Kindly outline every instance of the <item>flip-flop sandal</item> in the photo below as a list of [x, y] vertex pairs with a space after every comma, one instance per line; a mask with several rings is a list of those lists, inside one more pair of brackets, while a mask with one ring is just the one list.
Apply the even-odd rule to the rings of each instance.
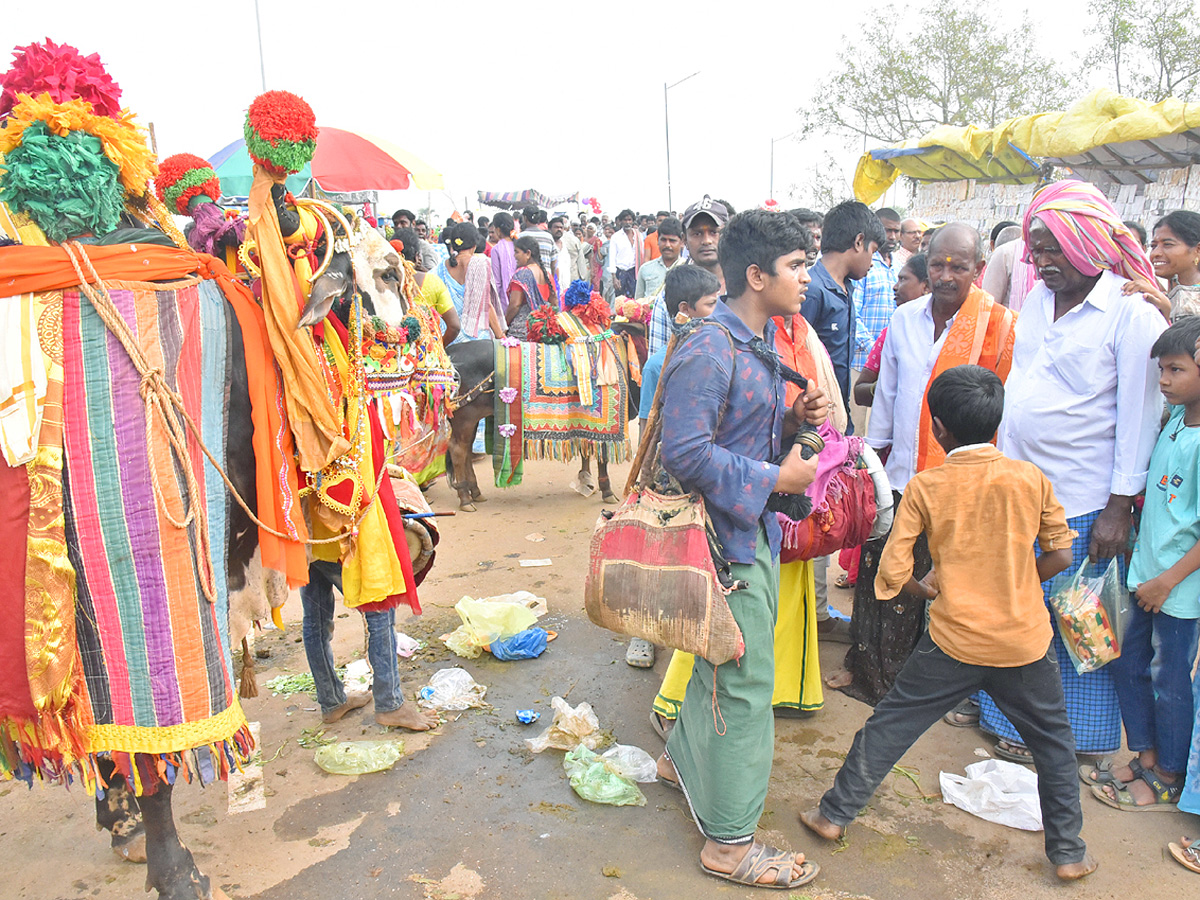
[[[746, 886], [780, 890], [788, 890], [797, 888], [813, 881], [819, 873], [819, 865], [807, 861], [801, 864], [801, 875], [795, 879], [789, 878], [795, 863], [795, 853], [755, 842], [733, 871], [728, 873], [718, 871], [701, 864], [702, 871], [712, 876]], [[760, 878], [771, 871], [775, 871], [775, 879], [771, 882], [760, 882]]]
[[843, 574], [835, 578], [834, 586], [840, 589], [851, 589], [855, 587], [854, 583], [850, 582], [847, 575]]
[[[1115, 785], [1094, 785], [1091, 790], [1094, 796], [1104, 804], [1116, 809], [1129, 812], [1175, 812], [1178, 808], [1177, 804], [1184, 787], [1183, 781], [1175, 785], [1166, 785], [1152, 771], [1142, 768], [1138, 774], [1139, 778], [1150, 787], [1155, 797], [1154, 803], [1146, 804], [1138, 804], [1134, 798], [1131, 791], [1126, 788], [1119, 788]], [[1105, 787], [1111, 787], [1116, 795], [1115, 799], [1108, 794]]]
[[943, 721], [954, 727], [972, 727], [977, 726], [980, 720], [980, 706], [969, 698], [964, 700], [943, 717]]
[[[1033, 764], [1033, 760], [1032, 755], [1027, 748], [1021, 745], [1002, 740], [996, 744], [993, 752], [995, 756], [1002, 759], [1020, 764]], [[1015, 747], [1020, 749], [1023, 753], [1010, 749]]]
[[655, 660], [655, 648], [652, 642], [639, 638], [632, 638], [629, 644], [625, 656], [625, 661], [629, 666], [639, 668], [652, 668]]
[[1189, 847], [1184, 847], [1181, 843], [1169, 842], [1168, 848], [1173, 858], [1183, 866], [1196, 873], [1200, 874], [1200, 849], [1195, 842], [1189, 842]]

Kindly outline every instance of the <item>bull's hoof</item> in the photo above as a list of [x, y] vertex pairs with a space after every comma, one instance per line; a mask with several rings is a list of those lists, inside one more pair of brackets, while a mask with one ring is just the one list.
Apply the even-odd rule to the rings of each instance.
[[147, 862], [146, 845], [146, 835], [143, 827], [139, 823], [138, 830], [133, 834], [120, 840], [114, 835], [111, 849], [118, 858], [133, 863], [143, 864]]
[[615, 504], [619, 503], [620, 499], [610, 490], [607, 491], [602, 494], [602, 500], [604, 503]]
[[472, 501], [471, 503], [466, 503], [460, 504], [460, 511], [467, 512], [476, 512], [477, 508]]

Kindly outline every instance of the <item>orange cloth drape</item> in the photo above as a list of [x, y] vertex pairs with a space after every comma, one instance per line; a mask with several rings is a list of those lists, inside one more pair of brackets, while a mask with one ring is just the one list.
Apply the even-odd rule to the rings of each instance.
[[[1005, 382], [1011, 368], [1015, 333], [1016, 314], [993, 300], [990, 294], [973, 285], [949, 329], [930, 378], [929, 385], [943, 372], [958, 365], [975, 364], [992, 370]], [[932, 431], [932, 419], [927, 402], [928, 383], [921, 407], [916, 472], [940, 465], [945, 458], [945, 453], [934, 437]]]
[[[108, 246], [85, 246], [83, 250], [102, 280], [151, 281], [165, 281], [181, 279], [196, 271], [198, 266], [196, 254], [190, 250], [147, 244], [120, 244]], [[27, 293], [71, 288], [79, 284], [80, 280], [65, 250], [58, 246], [38, 246], [17, 245], [0, 248], [0, 298]]]
[[262, 301], [267, 334], [283, 379], [287, 412], [302, 469], [309, 472], [319, 472], [351, 448], [343, 432], [341, 420], [328, 391], [310, 329], [297, 330], [302, 304], [301, 296], [282, 237], [271, 192], [274, 181], [257, 165], [250, 195], [247, 239], [254, 241], [261, 264]]
[[242, 332], [253, 425], [253, 445], [256, 467], [257, 516], [266, 525], [278, 532], [295, 536], [295, 540], [282, 540], [259, 526], [259, 547], [263, 566], [284, 573], [291, 588], [308, 583], [308, 568], [304, 541], [308, 536], [299, 500], [298, 474], [294, 463], [295, 453], [291, 430], [277, 401], [281, 390], [267, 333], [264, 314], [247, 287], [235, 278], [222, 261], [206, 254], [199, 254], [202, 276], [216, 280], [233, 308]]

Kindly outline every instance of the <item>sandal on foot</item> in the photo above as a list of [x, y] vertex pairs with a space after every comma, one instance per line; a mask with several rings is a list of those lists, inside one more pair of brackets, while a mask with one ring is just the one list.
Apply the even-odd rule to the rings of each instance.
[[[682, 787], [678, 779], [678, 771], [675, 769], [675, 779], [665, 777], [660, 773], [656, 773], [658, 781], [670, 788], [677, 791], [682, 792]], [[674, 764], [668, 752], [665, 749], [662, 756], [671, 766], [674, 771]]]
[[639, 668], [652, 668], [655, 661], [655, 647], [653, 643], [641, 638], [632, 638], [629, 644], [625, 656], [625, 661], [629, 666]]
[[1200, 848], [1197, 843], [1183, 837], [1179, 843], [1169, 842], [1168, 848], [1173, 858], [1183, 866], [1196, 873], [1200, 874]]
[[[1172, 785], [1166, 784], [1151, 771], [1139, 766], [1136, 772], [1139, 779], [1149, 786], [1155, 797], [1154, 802], [1147, 804], [1138, 804], [1128, 788], [1115, 785], [1096, 785], [1091, 788], [1093, 795], [1103, 803], [1115, 809], [1132, 812], [1173, 812], [1177, 810], [1177, 804], [1184, 787], [1184, 780]], [[1110, 796], [1106, 788], [1111, 788], [1116, 797]]]
[[650, 722], [655, 733], [665, 742], [668, 738], [675, 725], [675, 720], [668, 718], [652, 710], [650, 717]]
[[999, 758], [1020, 764], [1033, 764], [1032, 754], [1025, 746], [1001, 739], [996, 745], [994, 749], [995, 756]]
[[855, 583], [849, 580], [848, 576], [845, 574], [841, 574], [835, 579], [834, 586], [840, 589], [851, 589], [855, 587]]
[[[755, 842], [733, 871], [728, 873], [715, 870], [701, 863], [702, 870], [709, 875], [746, 886], [782, 890], [794, 889], [813, 881], [819, 873], [819, 865], [806, 861], [801, 864], [801, 875], [793, 880], [790, 876], [795, 864], [795, 853]], [[772, 882], [760, 882], [760, 878], [773, 870], [776, 876]]]
[[966, 698], [943, 717], [943, 721], [954, 727], [973, 727], [978, 725], [980, 720], [980, 707], [972, 698]]
[[[1095, 765], [1080, 765], [1077, 770], [1081, 782], [1090, 786], [1096, 786], [1111, 784], [1119, 788], [1125, 788], [1128, 783], [1117, 779], [1112, 773], [1112, 760], [1108, 759]], [[1139, 762], [1136, 758], [1129, 765], [1137, 778], [1137, 770], [1134, 765]]]

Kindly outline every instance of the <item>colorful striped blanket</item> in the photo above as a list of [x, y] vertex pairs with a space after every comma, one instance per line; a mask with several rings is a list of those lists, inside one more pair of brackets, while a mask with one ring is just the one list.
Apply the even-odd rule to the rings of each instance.
[[568, 461], [577, 455], [598, 457], [603, 462], [628, 461], [631, 457], [631, 446], [627, 435], [628, 385], [624, 369], [624, 346], [607, 331], [587, 326], [570, 313], [562, 312], [558, 319], [570, 337], [566, 344], [522, 343], [521, 410], [525, 458]]
[[[72, 701], [54, 715], [68, 727], [49, 722], [45, 709], [32, 724], [0, 718], [0, 774], [64, 778], [77, 771], [92, 787], [94, 753], [108, 752], [138, 790], [155, 777], [222, 777], [245, 760], [253, 745], [236, 695], [227, 631], [228, 601], [226, 570], [229, 499], [222, 480], [189, 437], [186, 460], [176, 458], [157, 415], [148, 420], [138, 370], [85, 295], [67, 289], [61, 303], [62, 471], [57, 497], [47, 485], [64, 514], [60, 527], [75, 577], [75, 596], [66, 603], [56, 596], [63, 620], [39, 625], [73, 637]], [[224, 463], [235, 318], [215, 282], [192, 279], [163, 285], [110, 282], [109, 295], [149, 363], [160, 371], [198, 427], [205, 445]], [[191, 509], [184, 471], [193, 473], [198, 509]], [[134, 763], [133, 754], [152, 754]]]

